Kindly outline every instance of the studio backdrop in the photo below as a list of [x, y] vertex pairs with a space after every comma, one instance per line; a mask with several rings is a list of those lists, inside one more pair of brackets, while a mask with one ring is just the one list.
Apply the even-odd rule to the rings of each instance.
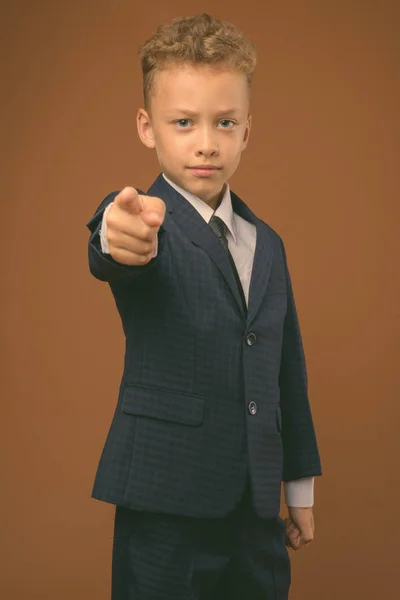
[[[160, 171], [155, 154], [140, 144], [136, 131], [136, 110], [142, 103], [138, 48], [160, 25], [176, 16], [198, 14], [200, 3], [180, 0], [144, 2], [132, 0], [1, 0], [1, 118], [1, 334], [1, 518], [0, 597], [6, 600], [108, 600], [110, 583], [113, 507], [90, 498], [95, 470], [115, 406], [124, 350], [122, 328], [108, 287], [90, 276], [87, 264], [87, 222], [105, 195], [128, 184], [146, 190]], [[397, 0], [249, 1], [206, 0], [199, 9], [237, 24], [257, 45], [259, 58], [253, 85], [251, 138], [238, 171], [230, 183], [234, 191], [284, 238], [295, 292], [307, 360], [310, 396], [324, 474], [315, 484], [316, 540], [300, 553], [291, 552], [293, 576], [292, 600], [396, 600], [398, 596], [399, 415], [398, 241], [399, 237], [399, 39], [400, 5]]]

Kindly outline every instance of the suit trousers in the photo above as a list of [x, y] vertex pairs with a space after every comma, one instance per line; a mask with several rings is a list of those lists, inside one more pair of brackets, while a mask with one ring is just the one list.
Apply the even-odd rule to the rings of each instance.
[[252, 500], [250, 483], [248, 480], [242, 501], [234, 512], [223, 518], [196, 518], [138, 511], [116, 505], [115, 515], [112, 569], [112, 600], [287, 600], [291, 579], [289, 555], [285, 543], [285, 523], [280, 516], [270, 519], [261, 519], [255, 513]]

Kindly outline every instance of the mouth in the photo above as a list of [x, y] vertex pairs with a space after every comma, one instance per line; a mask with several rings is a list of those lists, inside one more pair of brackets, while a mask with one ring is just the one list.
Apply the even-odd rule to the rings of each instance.
[[211, 165], [198, 165], [200, 166], [189, 167], [190, 170], [195, 176], [200, 177], [209, 177], [213, 175], [218, 171], [220, 170], [220, 167], [218, 167]]

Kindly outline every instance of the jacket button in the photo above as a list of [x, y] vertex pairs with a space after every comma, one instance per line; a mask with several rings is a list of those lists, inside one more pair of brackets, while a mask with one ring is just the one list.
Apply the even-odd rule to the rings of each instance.
[[248, 405], [249, 414], [254, 415], [257, 413], [257, 404], [253, 401], [251, 401]]
[[246, 344], [249, 346], [253, 345], [257, 339], [255, 334], [252, 332], [246, 336]]

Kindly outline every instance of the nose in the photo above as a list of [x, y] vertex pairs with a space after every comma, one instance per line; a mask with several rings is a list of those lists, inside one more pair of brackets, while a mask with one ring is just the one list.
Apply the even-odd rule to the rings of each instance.
[[218, 144], [215, 132], [209, 127], [205, 127], [200, 130], [200, 133], [198, 143], [198, 148], [196, 154], [198, 156], [205, 156], [209, 157], [218, 155], [219, 151]]

